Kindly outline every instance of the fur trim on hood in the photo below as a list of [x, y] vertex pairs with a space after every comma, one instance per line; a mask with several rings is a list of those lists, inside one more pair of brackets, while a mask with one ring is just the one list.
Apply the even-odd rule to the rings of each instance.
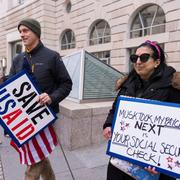
[[122, 77], [117, 80], [115, 86], [115, 90], [118, 91], [124, 82], [127, 80], [128, 76], [129, 75], [126, 75]]
[[[173, 75], [172, 82], [172, 86], [175, 88], [180, 90], [180, 72], [175, 72]], [[121, 87], [123, 83], [127, 80], [128, 76], [127, 74], [126, 76], [124, 76], [120, 78], [116, 81], [115, 88], [116, 91], [118, 91]]]
[[173, 75], [172, 82], [172, 86], [177, 89], [180, 89], [180, 72], [175, 72]]

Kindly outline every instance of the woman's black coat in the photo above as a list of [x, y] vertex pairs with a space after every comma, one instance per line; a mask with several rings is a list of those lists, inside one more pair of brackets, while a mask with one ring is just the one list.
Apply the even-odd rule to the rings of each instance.
[[117, 98], [118, 96], [123, 95], [133, 97], [138, 97], [146, 99], [156, 100], [169, 102], [180, 103], [180, 90], [177, 89], [172, 86], [172, 79], [173, 75], [176, 71], [171, 67], [164, 65], [155, 70], [155, 71], [149, 79], [148, 81], [144, 81], [137, 75], [135, 71], [133, 71], [129, 74], [127, 79], [121, 85], [120, 89], [116, 98], [114, 102], [111, 110], [110, 110], [104, 125], [103, 128], [110, 127], [112, 126], [112, 122], [116, 106]]

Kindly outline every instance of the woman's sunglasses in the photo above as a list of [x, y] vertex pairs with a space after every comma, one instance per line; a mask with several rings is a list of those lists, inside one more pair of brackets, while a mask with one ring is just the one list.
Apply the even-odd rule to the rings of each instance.
[[136, 63], [139, 57], [140, 59], [140, 61], [143, 62], [147, 62], [151, 56], [150, 54], [144, 53], [145, 54], [141, 54], [140, 56], [134, 54], [130, 56], [130, 59], [132, 63]]

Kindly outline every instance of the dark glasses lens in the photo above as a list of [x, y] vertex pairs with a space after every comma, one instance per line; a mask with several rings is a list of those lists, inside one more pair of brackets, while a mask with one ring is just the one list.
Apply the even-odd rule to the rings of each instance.
[[140, 56], [134, 54], [130, 56], [130, 59], [132, 63], [136, 63], [139, 57], [140, 59], [140, 61], [143, 62], [147, 62], [149, 60], [150, 56], [150, 54], [144, 53], [145, 54], [141, 54]]

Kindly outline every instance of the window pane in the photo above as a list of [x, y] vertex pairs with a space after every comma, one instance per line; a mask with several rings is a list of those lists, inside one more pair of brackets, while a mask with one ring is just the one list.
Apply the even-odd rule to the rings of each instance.
[[142, 35], [142, 30], [134, 30], [136, 31], [132, 31], [130, 35], [131, 38], [141, 37]]
[[144, 35], [143, 33], [144, 36], [153, 34], [151, 32], [151, 28], [149, 27], [144, 29]]
[[23, 49], [22, 42], [20, 41], [16, 41], [18, 42], [13, 42], [11, 48], [12, 46], [12, 59], [17, 55], [21, 53]]
[[131, 32], [130, 37], [133, 38], [139, 37], [142, 36], [142, 26], [140, 21], [139, 14], [137, 14], [135, 18], [131, 28]]
[[66, 38], [64, 35], [62, 39], [62, 44], [66, 44], [67, 43]]
[[104, 39], [104, 43], [106, 43], [110, 42], [110, 37], [105, 37]]
[[71, 43], [72, 35], [72, 31], [67, 31], [66, 34], [68, 44], [69, 43]]
[[131, 28], [133, 30], [142, 28], [141, 22], [140, 21], [139, 14], [137, 14], [137, 16], [135, 18]]
[[107, 64], [110, 64], [110, 51], [103, 51], [99, 52], [93, 52], [92, 54], [98, 58], [102, 61]]
[[155, 6], [151, 6], [145, 9], [141, 12], [141, 16], [143, 23], [144, 27], [148, 27], [151, 26], [154, 15], [157, 10], [158, 7], [154, 5]]
[[157, 14], [153, 24], [155, 25], [164, 24], [165, 22], [165, 18], [164, 13], [162, 9], [163, 8], [158, 8]]
[[98, 36], [96, 32], [95, 28], [94, 26], [90, 34], [91, 39], [97, 38]]
[[101, 22], [97, 23], [96, 27], [98, 32], [98, 37], [103, 37], [104, 35], [104, 31], [106, 27], [106, 22], [104, 21], [99, 21]]
[[165, 25], [163, 24], [164, 25], [156, 26], [152, 27], [152, 34], [156, 34], [161, 32], [165, 32]]

